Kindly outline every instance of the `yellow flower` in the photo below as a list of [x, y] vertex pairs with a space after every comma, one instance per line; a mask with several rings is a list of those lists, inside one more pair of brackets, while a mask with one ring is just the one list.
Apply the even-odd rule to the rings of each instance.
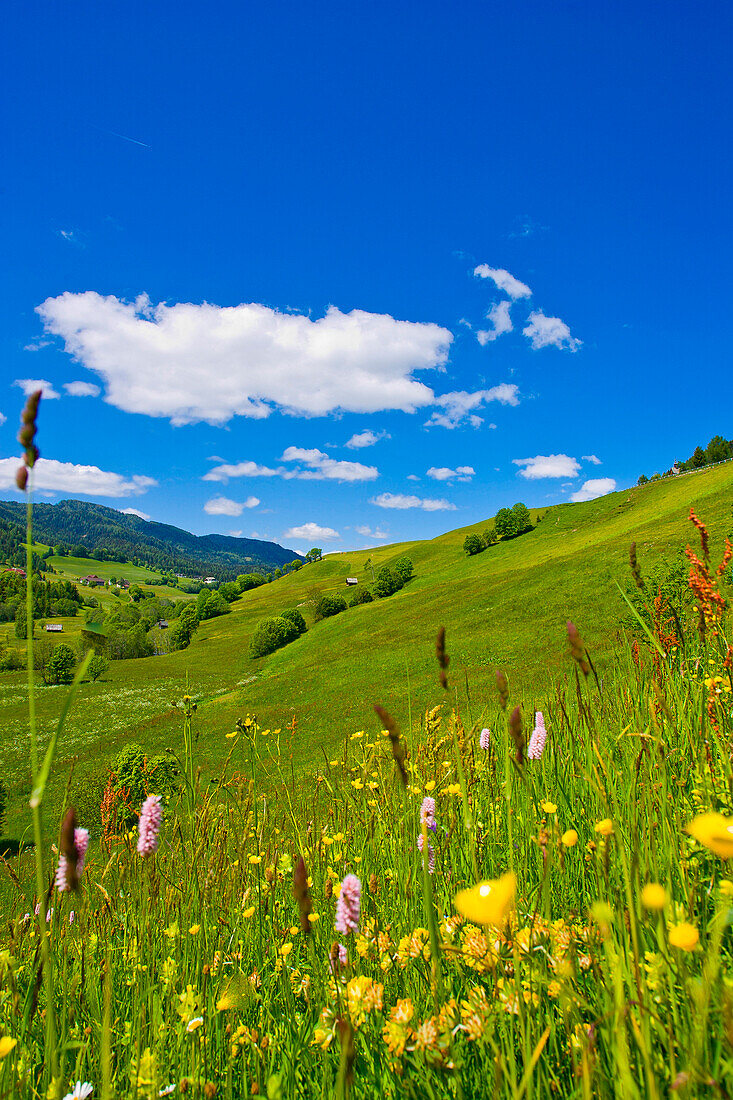
[[729, 898], [733, 897], [733, 881], [729, 880], [721, 880], [719, 886], [722, 896]]
[[358, 731], [356, 732], [352, 735], [351, 736], [350, 740], [354, 741], [360, 739], [364, 736], [364, 731], [362, 730], [363, 731]]
[[261, 863], [261, 856], [257, 855], [250, 855], [249, 858], [249, 864], [256, 865]]
[[717, 813], [705, 813], [697, 817], [686, 826], [686, 831], [695, 839], [722, 858], [733, 858], [733, 818], [727, 818]]
[[699, 932], [691, 923], [683, 922], [671, 927], [669, 931], [669, 941], [671, 946], [676, 947], [687, 952], [693, 951], [699, 941]]
[[0, 1037], [0, 1060], [3, 1060], [14, 1048], [17, 1044], [17, 1039], [7, 1036]]
[[330, 760], [328, 764], [332, 767], [336, 767], [341, 763], [337, 760]]
[[659, 911], [664, 909], [667, 902], [667, 893], [664, 887], [660, 883], [650, 882], [645, 885], [641, 894], [641, 900], [642, 904], [646, 909]]
[[291, 941], [287, 941], [280, 946], [279, 952], [281, 956], [286, 957], [290, 954], [293, 948], [293, 945]]
[[351, 781], [351, 785], [357, 790], [363, 789], [364, 785], [360, 778]]
[[500, 925], [513, 905], [516, 887], [516, 875], [511, 872], [502, 876], [497, 880], [481, 882], [473, 887], [459, 892], [454, 899], [454, 904], [459, 913], [474, 924], [493, 925]]
[[569, 829], [562, 834], [561, 841], [564, 846], [568, 848], [573, 847], [577, 844], [578, 838], [577, 832], [573, 829]]
[[203, 1025], [203, 1017], [197, 1017], [190, 1019], [185, 1029], [189, 1034], [195, 1031]]
[[311, 923], [315, 923], [320, 920], [320, 914], [316, 912], [312, 912], [308, 914], [308, 919]]
[[542, 802], [542, 808], [545, 813], [550, 814], [554, 814], [557, 810], [557, 806], [553, 803], [548, 801]]
[[189, 935], [197, 935], [200, 930], [200, 924], [193, 924], [189, 929]]
[[243, 915], [246, 919], [253, 915], [256, 907], [252, 906], [244, 910]]
[[603, 836], [609, 836], [613, 831], [613, 823], [611, 819], [603, 819], [595, 824], [595, 831]]
[[435, 788], [436, 784], [435, 780], [430, 780], [425, 784], [425, 788], [426, 792], [430, 792]]
[[456, 783], [457, 784], [449, 784], [445, 789], [445, 793], [456, 796], [461, 794], [461, 789], [460, 784]]

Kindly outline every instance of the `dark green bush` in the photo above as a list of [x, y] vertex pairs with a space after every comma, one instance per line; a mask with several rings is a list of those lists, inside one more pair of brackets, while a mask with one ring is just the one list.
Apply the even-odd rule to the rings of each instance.
[[480, 553], [484, 548], [480, 535], [473, 533], [466, 535], [464, 540], [463, 547], [465, 553], [470, 556]]
[[400, 582], [400, 586], [404, 585], [412, 578], [414, 571], [412, 561], [408, 557], [403, 555], [393, 564], [392, 568], [393, 574], [397, 577]]
[[281, 616], [264, 620], [259, 623], [251, 640], [249, 654], [253, 657], [261, 657], [273, 652], [295, 639], [298, 635], [298, 630], [294, 623], [288, 619]]
[[293, 623], [297, 630], [299, 636], [305, 632], [306, 632], [306, 624], [303, 615], [296, 609], [287, 609], [281, 613], [281, 617]]
[[323, 594], [316, 605], [315, 614], [316, 621], [336, 615], [346, 610], [348, 606], [346, 600], [342, 595], [335, 594]]
[[379, 571], [374, 586], [374, 595], [379, 598], [385, 598], [390, 596], [402, 587], [399, 577], [395, 575], [388, 566], [383, 566]]
[[353, 607], [372, 602], [374, 598], [370, 589], [366, 586], [358, 585], [349, 602], [349, 606]]
[[54, 648], [48, 663], [47, 670], [49, 683], [53, 684], [68, 683], [73, 679], [73, 672], [77, 661], [73, 650], [67, 643], [61, 643]]
[[129, 825], [136, 821], [141, 805], [149, 794], [160, 794], [166, 802], [178, 787], [178, 766], [172, 757], [165, 755], [148, 757], [139, 744], [133, 742], [124, 747], [115, 759], [111, 771], [115, 791], [123, 795], [124, 802], [131, 808], [125, 823]]

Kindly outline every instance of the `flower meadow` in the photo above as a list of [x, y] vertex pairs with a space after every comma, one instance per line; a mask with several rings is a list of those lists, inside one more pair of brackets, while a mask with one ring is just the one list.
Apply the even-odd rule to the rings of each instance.
[[468, 718], [453, 686], [446, 632], [438, 633], [435, 706], [403, 729], [379, 706], [364, 716], [364, 729], [344, 732], [341, 752], [311, 776], [293, 776], [286, 753], [288, 730], [268, 730], [246, 715], [222, 735], [222, 773], [206, 783], [196, 765], [195, 708], [184, 699], [180, 748], [182, 785], [167, 801], [150, 791], [132, 828], [108, 806], [101, 835], [90, 834], [68, 805], [52, 851], [41, 841], [40, 814], [51, 756], [32, 761], [36, 848], [0, 865], [15, 890], [0, 931], [0, 1097], [342, 1097], [477, 1098], [730, 1096], [733, 1077], [733, 807], [731, 649], [726, 637], [728, 544], [719, 565], [712, 564], [708, 532], [693, 513], [699, 547], [688, 551], [693, 604], [688, 621], [647, 588], [632, 547], [633, 577], [649, 609], [634, 635], [620, 638], [610, 667], [597, 670], [576, 626], [568, 623], [568, 674], [551, 695], [537, 701], [513, 699], [510, 680], [499, 670], [479, 713]]

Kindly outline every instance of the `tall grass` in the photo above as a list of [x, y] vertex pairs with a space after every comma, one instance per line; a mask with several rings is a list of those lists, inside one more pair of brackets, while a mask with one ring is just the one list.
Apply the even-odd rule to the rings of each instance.
[[[91, 1083], [96, 1097], [152, 1097], [174, 1092], [197, 1097], [605, 1097], [728, 1096], [733, 1075], [733, 972], [731, 932], [733, 885], [724, 837], [694, 840], [685, 828], [707, 810], [721, 814], [733, 833], [731, 650], [727, 641], [722, 579], [704, 555], [693, 560], [697, 618], [675, 633], [653, 595], [638, 638], [620, 643], [608, 667], [596, 670], [577, 630], [569, 630], [569, 673], [543, 705], [548, 739], [541, 759], [526, 759], [525, 744], [534, 720], [500, 677], [497, 696], [479, 701], [474, 722], [455, 707], [444, 638], [437, 647], [445, 688], [436, 683], [436, 704], [407, 730], [399, 731], [384, 712], [364, 714], [364, 730], [344, 731], [343, 750], [307, 779], [290, 771], [287, 730], [264, 730], [249, 716], [221, 734], [222, 769], [218, 780], [204, 785], [196, 765], [195, 712], [186, 702], [181, 744], [186, 783], [165, 808], [160, 848], [145, 859], [136, 852], [136, 832], [99, 836], [76, 895], [51, 890], [42, 845], [3, 868], [14, 881], [15, 901], [0, 931], [0, 1096], [64, 1096], [74, 1081]], [[358, 876], [362, 886], [359, 932], [343, 936], [333, 931], [340, 884], [347, 873]], [[512, 871], [517, 892], [483, 921], [493, 881]], [[435, 833], [419, 817], [424, 797], [437, 800]], [[454, 900], [466, 888], [472, 893], [472, 924]], [[28, 863], [38, 861], [34, 897]]]

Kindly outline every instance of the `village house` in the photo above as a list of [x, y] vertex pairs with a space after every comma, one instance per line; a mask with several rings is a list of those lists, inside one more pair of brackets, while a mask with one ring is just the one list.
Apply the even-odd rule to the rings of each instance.
[[102, 586], [106, 583], [102, 578], [92, 574], [85, 577], [81, 578], [81, 583], [91, 587]]
[[354, 577], [346, 577], [346, 585], [349, 586], [358, 585], [358, 578]]
[[63, 632], [63, 625], [54, 623], [47, 623], [44, 628], [46, 632], [52, 632], [56, 633]]

